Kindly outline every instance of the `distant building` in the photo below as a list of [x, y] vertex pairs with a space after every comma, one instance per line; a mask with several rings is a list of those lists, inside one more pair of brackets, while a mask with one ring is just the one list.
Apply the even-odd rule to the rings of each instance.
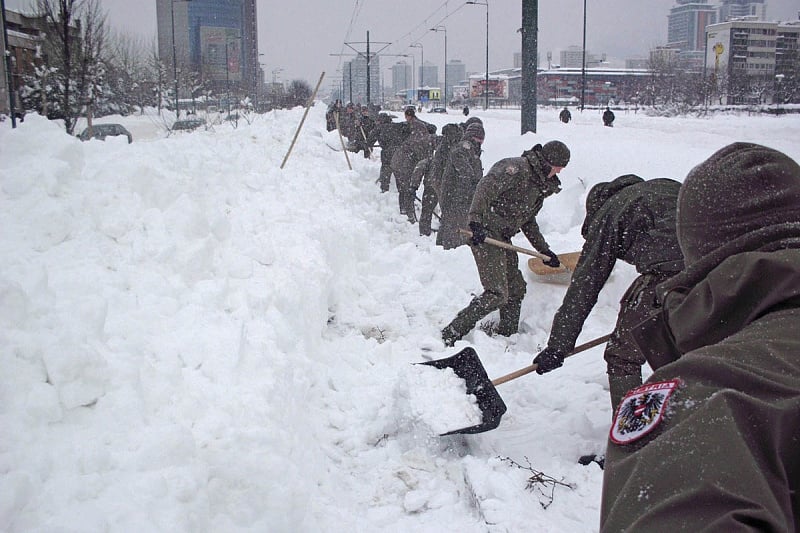
[[673, 48], [683, 51], [694, 51], [703, 50], [705, 45], [705, 27], [716, 22], [716, 9], [705, 0], [677, 0], [678, 5], [670, 9], [668, 21], [667, 47]]
[[[3, 32], [0, 32], [0, 43], [3, 50], [8, 50], [11, 61], [11, 81], [15, 96], [15, 110], [20, 111], [21, 107], [19, 96], [19, 89], [24, 85], [25, 77], [35, 75], [35, 68], [43, 64], [47, 53], [43, 51], [45, 40], [45, 33], [42, 28], [46, 28], [46, 23], [43, 17], [33, 17], [6, 9], [4, 13], [0, 13], [0, 21], [6, 28], [8, 35], [8, 44], [4, 40]], [[10, 110], [10, 94], [8, 86], [7, 62], [2, 59], [0, 69], [2, 76], [0, 83], [0, 113], [8, 114]]]
[[[360, 54], [352, 60], [343, 64], [343, 77], [344, 99], [357, 104], [365, 104], [368, 102], [367, 95], [367, 63], [365, 55]], [[369, 103], [377, 103], [381, 101], [380, 56], [373, 56], [369, 63]]]
[[722, 22], [730, 21], [735, 18], [748, 17], [754, 17], [758, 20], [766, 20], [766, 7], [765, 0], [722, 0], [718, 8], [718, 12], [717, 21]]
[[454, 60], [449, 60], [446, 66], [446, 85], [445, 90], [447, 101], [449, 101], [453, 98], [454, 92], [453, 88], [464, 84], [467, 79], [466, 70], [466, 65], [461, 60], [453, 59]]
[[439, 73], [438, 66], [427, 61], [426, 61], [418, 67], [419, 74], [418, 81], [420, 87], [426, 87], [439, 86], [438, 73]]
[[392, 75], [392, 94], [395, 95], [403, 93], [408, 89], [412, 88], [414, 84], [412, 66], [402, 60], [391, 67]]
[[259, 63], [256, 0], [193, 0], [189, 1], [157, 0], [156, 9], [157, 19], [158, 53], [171, 75], [173, 65], [182, 72], [186, 70], [197, 74], [202, 81], [219, 90], [225, 90], [231, 85], [241, 91], [253, 94], [257, 91], [261, 77]]
[[[560, 67], [565, 68], [583, 68], [583, 48], [578, 46], [571, 46], [560, 52]], [[600, 67], [606, 60], [606, 54], [601, 54], [600, 56], [590, 53], [587, 49], [586, 56], [586, 67], [589, 68]]]

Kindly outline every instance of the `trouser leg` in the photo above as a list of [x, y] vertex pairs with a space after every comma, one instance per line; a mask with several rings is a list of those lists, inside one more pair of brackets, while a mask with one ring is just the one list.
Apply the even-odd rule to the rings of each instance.
[[[505, 250], [486, 244], [475, 246], [470, 246], [479, 274], [484, 291], [472, 300], [468, 306], [461, 310], [443, 331], [443, 339], [448, 332], [456, 341], [465, 335], [474, 328], [478, 321], [493, 311], [506, 304], [508, 300], [508, 282], [506, 278], [506, 265], [509, 254]], [[513, 254], [516, 259], [516, 253]]]
[[392, 174], [392, 169], [390, 164], [386, 163], [382, 163], [379, 176], [379, 183], [381, 192], [388, 192], [390, 186], [390, 182]]
[[655, 291], [656, 286], [670, 276], [663, 274], [645, 274], [638, 277], [632, 284], [623, 296], [620, 302], [620, 310], [614, 330], [604, 352], [609, 380], [612, 407], [615, 411], [625, 393], [642, 382], [641, 369], [646, 360], [638, 345], [630, 334], [631, 330], [647, 318], [654, 311]]
[[500, 322], [496, 333], [503, 336], [509, 336], [518, 332], [521, 309], [522, 302], [527, 288], [523, 275], [519, 270], [517, 253], [506, 253], [506, 277], [508, 285], [508, 298], [506, 303], [499, 308], [500, 318]]
[[431, 235], [431, 226], [435, 208], [438, 202], [436, 194], [432, 186], [424, 186], [421, 211], [419, 222], [420, 235]]

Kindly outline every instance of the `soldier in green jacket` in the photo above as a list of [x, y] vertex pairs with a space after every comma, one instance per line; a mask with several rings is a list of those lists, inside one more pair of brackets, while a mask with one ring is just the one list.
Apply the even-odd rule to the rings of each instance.
[[758, 531], [791, 532], [800, 530], [800, 273], [800, 164], [777, 150], [750, 143], [735, 143], [721, 149], [691, 171], [680, 190], [677, 209], [677, 234], [686, 265], [684, 271], [657, 287], [661, 311], [632, 332], [656, 370], [645, 384], [627, 393], [615, 416], [606, 453], [601, 512], [601, 531]]
[[554, 267], [560, 266], [557, 255], [551, 251], [537, 224], [536, 217], [547, 197], [560, 191], [561, 184], [557, 175], [569, 163], [570, 151], [561, 141], [550, 141], [543, 146], [538, 144], [518, 157], [507, 158], [496, 162], [477, 185], [469, 210], [469, 228], [473, 234], [469, 241], [484, 291], [470, 302], [441, 332], [444, 345], [451, 346], [469, 332], [481, 318], [499, 308], [500, 322], [497, 329], [499, 335], [510, 336], [518, 331], [521, 306], [526, 290], [525, 280], [518, 267], [518, 254], [484, 242], [487, 236], [510, 244], [513, 236], [521, 230], [536, 250], [551, 257], [545, 263]]
[[665, 178], [646, 181], [636, 175], [623, 175], [610, 182], [599, 183], [590, 190], [586, 202], [586, 214], [581, 232], [585, 241], [568, 289], [554, 318], [547, 346], [534, 360], [539, 375], [561, 367], [566, 354], [572, 351], [585, 321], [595, 304], [618, 259], [635, 266], [639, 276], [631, 285], [621, 300], [618, 318], [611, 338], [607, 344], [604, 355], [607, 364], [612, 410], [616, 408], [626, 391], [642, 384], [641, 366], [646, 362], [644, 356], [628, 332], [652, 313], [655, 287], [683, 269], [683, 259], [677, 240], [675, 226], [676, 208], [680, 182]]

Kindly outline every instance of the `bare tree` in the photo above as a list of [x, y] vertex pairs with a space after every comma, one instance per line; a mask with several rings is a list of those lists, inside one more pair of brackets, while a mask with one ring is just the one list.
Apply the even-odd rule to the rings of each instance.
[[99, 101], [103, 96], [106, 89], [106, 64], [104, 55], [107, 37], [106, 16], [101, 10], [99, 0], [84, 0], [82, 7], [78, 55], [79, 59], [77, 77], [81, 99], [86, 115], [88, 126], [91, 130], [96, 107]]
[[293, 80], [290, 84], [287, 93], [287, 105], [292, 106], [305, 106], [312, 93], [312, 90], [309, 84], [304, 80]]

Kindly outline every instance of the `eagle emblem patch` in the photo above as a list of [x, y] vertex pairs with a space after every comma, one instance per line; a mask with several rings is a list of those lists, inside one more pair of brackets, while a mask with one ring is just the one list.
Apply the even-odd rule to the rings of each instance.
[[614, 419], [610, 433], [610, 438], [612, 442], [623, 445], [635, 442], [652, 431], [663, 419], [668, 400], [680, 383], [678, 379], [645, 384], [629, 391], [621, 402]]

